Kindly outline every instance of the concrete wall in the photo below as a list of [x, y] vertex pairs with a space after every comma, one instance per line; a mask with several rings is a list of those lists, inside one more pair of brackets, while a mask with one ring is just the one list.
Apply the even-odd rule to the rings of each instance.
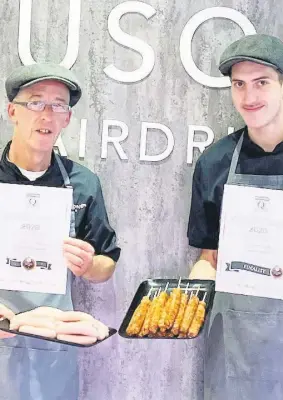
[[[274, 33], [283, 39], [283, 20], [280, 1], [271, 0], [213, 0], [185, 1], [151, 0], [147, 1], [157, 12], [149, 20], [133, 12], [122, 17], [120, 25], [124, 31], [147, 42], [155, 51], [155, 65], [149, 76], [136, 83], [120, 83], [108, 77], [103, 71], [106, 66], [113, 63], [116, 67], [126, 71], [136, 70], [142, 62], [140, 55], [116, 43], [110, 36], [107, 29], [107, 19], [112, 9], [122, 2], [118, 0], [99, 1], [81, 0], [79, 51], [73, 69], [81, 79], [84, 89], [84, 95], [74, 112], [73, 122], [62, 136], [63, 143], [69, 157], [96, 171], [100, 176], [111, 223], [118, 232], [122, 253], [114, 278], [105, 284], [92, 285], [78, 281], [75, 286], [74, 295], [77, 308], [91, 312], [110, 326], [119, 327], [132, 298], [140, 282], [150, 277], [187, 277], [189, 268], [197, 257], [197, 251], [188, 248], [186, 234], [190, 203], [192, 177], [195, 161], [200, 152], [194, 150], [193, 164], [187, 163], [187, 146], [189, 126], [202, 125], [212, 128], [216, 140], [226, 134], [229, 126], [237, 129], [242, 123], [233, 110], [227, 88], [209, 88], [195, 81], [186, 71], [181, 61], [179, 49], [181, 34], [188, 20], [198, 12], [210, 7], [229, 7], [242, 13], [252, 22], [258, 33]], [[189, 341], [170, 341], [126, 340], [116, 335], [103, 344], [80, 353], [81, 381], [81, 399], [136, 400], [202, 399], [202, 364], [204, 337]], [[66, 53], [69, 0], [33, 0], [30, 52], [36, 61], [61, 62]], [[0, 83], [1, 87], [0, 106], [0, 144], [2, 148], [11, 135], [12, 127], [7, 121], [4, 81], [11, 68], [21, 65], [18, 49], [19, 19], [20, 0], [1, 0], [0, 5]], [[217, 65], [220, 53], [232, 41], [242, 36], [242, 31], [236, 24], [226, 19], [211, 19], [197, 29], [193, 42], [193, 56], [199, 68], [209, 75], [219, 76]], [[172, 131], [175, 141], [174, 151], [165, 159], [157, 162], [140, 161], [140, 139], [142, 122], [162, 123]], [[118, 120], [129, 126], [128, 138], [121, 144], [128, 159], [122, 161], [113, 146], [109, 144], [107, 159], [101, 158], [103, 124], [108, 120]], [[161, 153], [166, 147], [165, 135], [154, 129], [148, 135], [147, 151], [150, 155]], [[79, 160], [80, 130], [81, 119], [87, 119], [85, 156]], [[111, 136], [120, 135], [120, 130], [111, 129]], [[198, 133], [196, 139], [205, 140], [207, 135]], [[22, 1], [22, 6], [28, 11], [29, 1]]]

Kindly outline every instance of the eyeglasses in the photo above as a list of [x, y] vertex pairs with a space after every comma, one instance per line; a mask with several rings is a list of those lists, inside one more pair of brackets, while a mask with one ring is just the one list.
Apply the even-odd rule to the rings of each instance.
[[66, 104], [54, 103], [49, 104], [42, 101], [37, 101], [23, 102], [13, 101], [14, 104], [16, 104], [24, 106], [28, 109], [32, 111], [40, 112], [44, 110], [46, 106], [50, 106], [53, 112], [58, 113], [64, 113], [69, 112], [71, 108], [70, 106]]

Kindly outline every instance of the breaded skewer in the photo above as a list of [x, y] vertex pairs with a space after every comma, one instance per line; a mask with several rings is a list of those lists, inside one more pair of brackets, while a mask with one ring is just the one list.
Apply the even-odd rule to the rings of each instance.
[[158, 302], [159, 298], [159, 291], [156, 291], [156, 292], [150, 306], [148, 310], [142, 327], [138, 335], [139, 337], [143, 337], [149, 334], [149, 327], [151, 322], [153, 313], [156, 307], [156, 303]]
[[172, 298], [172, 300], [169, 308], [166, 317], [165, 323], [166, 329], [170, 329], [173, 325], [179, 310], [181, 300], [182, 292], [180, 288], [178, 287], [173, 289], [171, 294]]
[[158, 324], [158, 326], [161, 332], [166, 332], [166, 317], [171, 305], [172, 299], [172, 293], [171, 293], [165, 304], [165, 306], [162, 311]]
[[195, 296], [192, 292], [189, 300], [186, 307], [184, 315], [183, 320], [180, 327], [180, 333], [185, 334], [187, 334], [188, 331], [193, 319], [199, 303], [198, 292]]
[[152, 289], [150, 289], [149, 293], [147, 296], [143, 296], [143, 297], [140, 303], [136, 309], [134, 313], [126, 330], [126, 332], [129, 336], [138, 335], [141, 329], [146, 316], [148, 310], [151, 304], [150, 296], [151, 292]]
[[182, 293], [181, 298], [178, 314], [177, 315], [172, 328], [171, 330], [174, 335], [178, 335], [184, 315], [188, 299], [187, 291], [189, 283], [186, 288], [185, 293]]
[[197, 309], [195, 313], [194, 318], [189, 329], [188, 333], [188, 337], [193, 338], [197, 336], [204, 322], [205, 318], [206, 309], [206, 305], [205, 301], [206, 293], [205, 294], [203, 300], [199, 302]]
[[165, 290], [161, 292], [159, 296], [152, 314], [151, 319], [149, 326], [149, 332], [154, 335], [157, 331], [159, 326], [159, 322], [162, 314], [162, 310], [164, 310], [164, 307], [168, 299], [168, 295], [166, 291], [168, 287], [168, 282], [165, 289]]

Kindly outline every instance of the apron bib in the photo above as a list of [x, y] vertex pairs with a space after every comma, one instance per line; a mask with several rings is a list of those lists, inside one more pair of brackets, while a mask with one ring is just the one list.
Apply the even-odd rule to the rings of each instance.
[[[74, 400], [78, 400], [78, 381], [77, 352], [76, 348], [74, 347], [21, 336], [17, 336], [9, 339], [0, 340], [0, 400], [55, 400], [59, 399]], [[73, 276], [68, 268], [66, 295], [61, 295], [16, 291], [0, 290], [0, 302], [10, 308], [16, 313], [26, 311], [42, 305], [54, 307], [64, 310], [73, 310], [71, 291]], [[65, 187], [71, 186], [69, 177], [63, 164], [59, 157], [55, 153], [55, 157], [64, 180]], [[70, 228], [70, 236], [75, 238], [75, 213], [72, 209]]]
[[[226, 293], [216, 292], [208, 326], [205, 355], [204, 378], [204, 400], [283, 400], [283, 390], [283, 301], [274, 299]], [[283, 189], [283, 176], [268, 176], [235, 174], [243, 141], [243, 134], [237, 145], [232, 158], [227, 184], [233, 185], [250, 186], [272, 189]]]

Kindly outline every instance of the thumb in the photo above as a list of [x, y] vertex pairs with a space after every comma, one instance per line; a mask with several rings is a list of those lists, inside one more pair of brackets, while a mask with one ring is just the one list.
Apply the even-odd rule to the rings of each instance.
[[5, 306], [6, 305], [0, 304], [0, 316], [1, 316], [10, 320], [15, 316], [14, 312]]

